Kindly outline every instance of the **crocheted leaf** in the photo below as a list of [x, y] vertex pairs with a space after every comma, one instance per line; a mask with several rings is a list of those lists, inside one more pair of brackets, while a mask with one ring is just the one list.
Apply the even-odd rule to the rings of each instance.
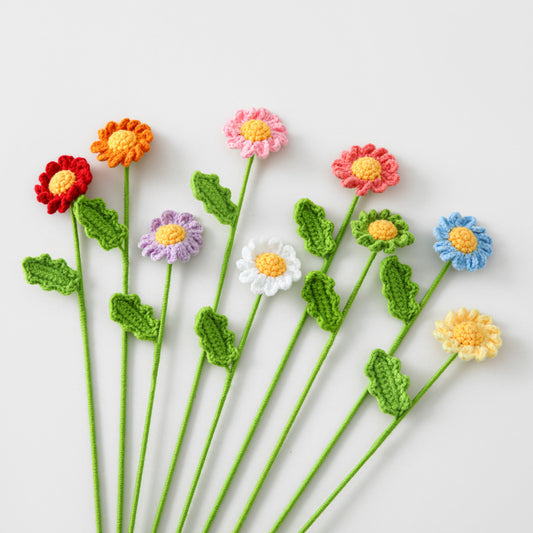
[[418, 292], [419, 288], [417, 284], [411, 281], [412, 270], [409, 266], [399, 262], [397, 256], [389, 256], [382, 261], [380, 267], [380, 275], [383, 285], [382, 291], [388, 302], [388, 309], [390, 314], [406, 323], [416, 316], [419, 310], [419, 304], [415, 298]]
[[219, 182], [219, 177], [214, 174], [204, 174], [198, 171], [193, 174], [191, 181], [191, 187], [195, 198], [203, 202], [205, 209], [208, 213], [213, 214], [222, 224], [231, 225], [235, 219], [237, 207], [231, 200], [231, 193], [230, 189], [222, 187]]
[[74, 214], [79, 223], [83, 226], [88, 237], [97, 239], [102, 248], [108, 250], [120, 246], [123, 242], [127, 233], [127, 228], [118, 222], [118, 215], [116, 211], [107, 209], [103, 200], [99, 198], [93, 199], [88, 199], [84, 196], [80, 196], [73, 205]]
[[295, 204], [294, 219], [298, 225], [297, 232], [304, 239], [304, 243], [306, 250], [314, 255], [321, 257], [326, 257], [335, 247], [335, 242], [332, 236], [334, 227], [333, 223], [326, 218], [324, 209], [306, 198], [302, 198]]
[[380, 409], [385, 413], [396, 417], [400, 416], [410, 408], [411, 404], [411, 400], [406, 391], [409, 387], [410, 382], [409, 377], [401, 373], [401, 361], [395, 357], [389, 355], [384, 351], [380, 349], [376, 349], [371, 354], [369, 360], [365, 366], [364, 371], [370, 382], [368, 386], [368, 392], [377, 398]]
[[139, 296], [135, 294], [131, 294], [125, 295], [120, 293], [116, 293], [111, 297], [110, 306], [110, 313], [111, 319], [120, 324], [123, 330], [133, 333], [138, 339], [156, 341], [159, 332], [160, 320], [154, 317], [153, 309], [151, 306], [142, 304]]
[[64, 295], [68, 295], [78, 290], [80, 285], [81, 279], [78, 272], [69, 267], [64, 259], [60, 259], [52, 260], [49, 254], [43, 254], [38, 257], [28, 257], [23, 260], [22, 264], [26, 279], [28, 283], [40, 285], [42, 289], [49, 291], [54, 290]]
[[302, 297], [308, 302], [307, 311], [312, 317], [316, 319], [321, 328], [331, 332], [336, 330], [342, 318], [342, 314], [339, 308], [340, 299], [334, 289], [335, 283], [333, 279], [320, 271], [314, 271], [307, 274], [302, 292]]
[[238, 354], [237, 350], [234, 344], [235, 336], [227, 327], [228, 323], [228, 319], [223, 315], [218, 314], [210, 307], [204, 307], [198, 312], [195, 322], [195, 331], [200, 339], [200, 346], [205, 351], [208, 361], [212, 364], [229, 368], [236, 359]]

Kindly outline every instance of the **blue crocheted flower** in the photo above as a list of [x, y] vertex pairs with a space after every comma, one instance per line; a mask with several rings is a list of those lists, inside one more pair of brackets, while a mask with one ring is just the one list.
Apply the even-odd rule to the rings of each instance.
[[492, 253], [492, 240], [486, 233], [485, 228], [476, 225], [476, 218], [471, 216], [463, 217], [457, 212], [453, 212], [449, 218], [441, 217], [438, 225], [434, 230], [434, 235], [438, 240], [434, 246], [435, 251], [440, 254], [442, 261], [451, 261], [454, 268], [458, 270], [462, 270], [466, 268], [469, 271], [474, 271], [484, 267], [487, 259]]

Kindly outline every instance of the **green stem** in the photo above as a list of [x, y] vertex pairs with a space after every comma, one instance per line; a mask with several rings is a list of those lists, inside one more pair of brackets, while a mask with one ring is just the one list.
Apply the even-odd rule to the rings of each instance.
[[[268, 389], [257, 412], [231, 468], [220, 491], [214, 506], [203, 529], [203, 533], [207, 533], [212, 525], [245, 454], [279, 381], [308, 316], [307, 309], [304, 309], [303, 313], [290, 340], [286, 350], [271, 381]], [[350, 221], [360, 196], [354, 195], [352, 202], [345, 216], [335, 240], [335, 246], [333, 250], [324, 262], [321, 271], [326, 273], [334, 257]]]
[[355, 299], [373, 261], [377, 255], [377, 252], [373, 252], [370, 256], [343, 310], [340, 322], [336, 330], [332, 332], [309, 378], [287, 423], [284, 428], [280, 437], [267, 463], [260, 476], [232, 533], [237, 533], [241, 529], [244, 522], [278, 455], [311, 388], [324, 362], [349, 311]]
[[79, 238], [76, 219], [72, 208], [71, 210], [77, 270], [80, 277], [80, 282], [78, 290], [78, 299], [81, 331], [83, 343], [85, 370], [90, 436], [91, 455], [93, 476], [93, 487], [95, 506], [95, 511], [96, 529], [98, 533], [102, 532], [101, 500], [99, 484], [96, 432], [95, 423], [95, 416], [91, 370], [86, 308], [85, 299], [81, 258]]
[[394, 419], [393, 421], [374, 443], [368, 451], [359, 462], [319, 508], [297, 533], [303, 533], [308, 530], [311, 526], [336, 497], [351, 480], [383, 443], [386, 439], [407, 415], [435, 382], [456, 358], [458, 354], [456, 353], [450, 357], [424, 386], [412, 401], [410, 408], [402, 415]]
[[[184, 416], [181, 425], [177, 442], [173, 454], [169, 470], [168, 471], [164, 487], [158, 506], [152, 529], [152, 533], [157, 531], [171, 483], [181, 447], [187, 425], [191, 412], [194, 401], [195, 394], [191, 394], [189, 397]], [[203, 356], [199, 358], [197, 367], [191, 391], [196, 392], [206, 358]]]
[[160, 323], [157, 340], [154, 348], [151, 384], [147, 408], [139, 461], [137, 471], [134, 494], [129, 524], [129, 533], [133, 532], [135, 525], [136, 515], [143, 472], [149, 433], [157, 380], [160, 357], [164, 331], [172, 269], [172, 264], [168, 263], [167, 272], [162, 305]]
[[331, 451], [335, 446], [342, 435], [355, 416], [367, 395], [367, 389], [365, 389], [340, 427], [332, 439], [299, 488], [270, 531], [270, 533], [273, 533], [277, 531], [287, 516], [294, 507], [296, 503], [309, 484], [316, 473], [322, 465]]
[[[323, 463], [338, 441], [362, 403], [369, 393], [366, 387], [362, 394], [355, 404], [343, 423], [318, 460], [288, 505], [278, 519], [270, 533], [278, 530], [281, 524], [292, 509], [297, 501], [305, 490], [316, 473]], [[406, 324], [405, 324], [397, 337], [391, 346], [388, 353], [392, 356], [394, 352], [398, 349], [401, 343], [427, 303], [429, 299], [435, 290], [452, 263], [448, 262], [441, 270], [424, 296], [420, 303], [419, 308], [415, 316]]]
[[[186, 431], [199, 384], [201, 374], [203, 370], [205, 361], [205, 352], [202, 351], [198, 362], [195, 377], [189, 395], [185, 412], [180, 427], [178, 436], [164, 486], [160, 499], [152, 528], [152, 533], [157, 531], [173, 477]], [[249, 177], [254, 157], [253, 155], [248, 160], [240, 191], [235, 217], [232, 223], [230, 232], [226, 246], [213, 306], [213, 311], [217, 311], [226, 275], [243, 204]]]
[[182, 531], [202, 472], [210, 447], [216, 429], [238, 365], [239, 360], [243, 350], [257, 311], [262, 295], [258, 295], [255, 300], [243, 333], [238, 348], [237, 357], [231, 368], [228, 370], [224, 388], [203, 449], [183, 510], [178, 524], [177, 533]]
[[251, 156], [248, 160], [247, 166], [241, 187], [241, 189], [234, 221], [231, 226], [230, 234], [227, 243], [216, 293], [213, 309], [216, 313], [221, 295], [233, 246], [236, 232], [245, 195], [246, 190], [251, 168], [255, 156]]
[[427, 303], [442, 279], [451, 265], [451, 261], [448, 261], [441, 270], [424, 296], [420, 303], [418, 310], [411, 320], [405, 324], [400, 333], [397, 337], [389, 350], [388, 354], [392, 356], [398, 348]]
[[[118, 477], [117, 504], [117, 533], [122, 533], [124, 492], [125, 451], [126, 443], [126, 413], [127, 391], [128, 333], [123, 330], [122, 335], [121, 368], [120, 387], [119, 442]], [[129, 167], [124, 167], [124, 196], [123, 220], [127, 230], [124, 242], [121, 248], [122, 255], [123, 273], [122, 286], [124, 294], [128, 294], [129, 290]]]

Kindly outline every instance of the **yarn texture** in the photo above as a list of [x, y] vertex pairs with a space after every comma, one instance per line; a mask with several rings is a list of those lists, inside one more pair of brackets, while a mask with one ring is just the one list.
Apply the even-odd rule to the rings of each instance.
[[342, 314], [339, 307], [340, 298], [334, 290], [335, 283], [333, 279], [321, 271], [313, 271], [307, 274], [302, 292], [302, 297], [307, 303], [307, 313], [314, 318], [322, 329], [332, 332], [338, 328], [342, 319]]
[[377, 349], [372, 352], [364, 370], [365, 375], [369, 378], [368, 392], [374, 396], [378, 401], [379, 406], [383, 413], [398, 417], [407, 411], [411, 405], [411, 401], [406, 391], [409, 387], [410, 381], [409, 377], [401, 373], [401, 363], [398, 358], [389, 355], [381, 349]]
[[30, 284], [39, 284], [43, 290], [49, 291], [54, 290], [64, 295], [68, 295], [79, 290], [81, 282], [80, 276], [78, 272], [69, 267], [64, 259], [60, 259], [52, 260], [49, 254], [45, 253], [38, 257], [28, 257], [23, 260], [22, 264], [26, 280]]
[[139, 296], [135, 294], [128, 294], [116, 293], [111, 297], [110, 306], [110, 313], [111, 319], [120, 324], [124, 331], [128, 331], [135, 335], [138, 339], [143, 340], [155, 341], [158, 336], [160, 325], [160, 320], [154, 317], [153, 307], [147, 305], [143, 305]]
[[295, 204], [294, 214], [294, 218], [298, 226], [296, 231], [304, 240], [305, 249], [312, 254], [324, 258], [334, 250], [336, 245], [332, 235], [334, 228], [334, 224], [326, 218], [325, 212], [323, 208], [315, 204], [307, 198], [303, 198]]
[[142, 158], [144, 154], [150, 150], [150, 143], [153, 139], [153, 135], [151, 129], [147, 124], [143, 124], [138, 120], [132, 120], [125, 118], [117, 124], [115, 121], [109, 121], [105, 128], [98, 131], [99, 140], [92, 143], [90, 148], [91, 152], [96, 153], [98, 161], [107, 161], [108, 167], [115, 167], [120, 164], [127, 168], [134, 161], [138, 161]]
[[198, 171], [193, 174], [191, 181], [191, 187], [194, 197], [204, 203], [204, 207], [207, 212], [214, 215], [222, 224], [228, 225], [232, 225], [236, 218], [237, 206], [232, 202], [230, 189], [221, 186], [219, 182], [219, 177], [215, 174], [206, 174]]
[[89, 199], [84, 196], [80, 196], [74, 203], [72, 208], [77, 220], [84, 228], [86, 233], [89, 238], [95, 238], [103, 249], [108, 250], [122, 245], [127, 234], [127, 228], [118, 222], [118, 213], [113, 210], [107, 209], [105, 203], [101, 198]]
[[368, 213], [361, 211], [358, 220], [351, 223], [352, 229], [352, 233], [358, 244], [368, 247], [369, 251], [376, 252], [383, 251], [384, 253], [391, 254], [395, 252], [396, 248], [403, 247], [414, 243], [414, 236], [410, 233], [408, 224], [397, 214], [391, 214], [390, 210], [385, 209], [378, 213], [377, 211], [372, 209]]
[[419, 290], [419, 286], [411, 280], [411, 276], [412, 270], [410, 266], [401, 263], [396, 256], [389, 256], [382, 260], [380, 267], [380, 277], [383, 284], [382, 291], [388, 302], [388, 309], [390, 314], [394, 317], [407, 323], [418, 314], [420, 305], [415, 298]]
[[195, 331], [199, 337], [200, 346], [205, 352], [208, 361], [212, 364], [228, 368], [235, 362], [238, 356], [238, 351], [235, 345], [235, 334], [228, 329], [228, 319], [223, 315], [217, 313], [210, 307], [208, 306], [201, 309], [197, 314], [194, 327]]

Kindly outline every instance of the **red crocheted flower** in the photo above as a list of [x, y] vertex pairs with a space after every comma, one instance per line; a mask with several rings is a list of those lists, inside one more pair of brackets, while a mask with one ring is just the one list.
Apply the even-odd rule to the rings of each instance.
[[332, 165], [333, 172], [338, 178], [342, 180], [342, 186], [349, 188], [356, 188], [356, 194], [359, 196], [364, 196], [371, 190], [376, 193], [384, 192], [388, 186], [396, 185], [399, 181], [399, 176], [396, 172], [398, 168], [398, 164], [393, 156], [384, 148], [377, 148], [370, 143], [363, 147], [353, 146], [350, 150], [342, 152], [340, 158], [334, 161]]
[[35, 191], [37, 195], [37, 199], [40, 203], [47, 204], [47, 210], [50, 215], [58, 211], [62, 213], [68, 209], [73, 201], [81, 195], [86, 193], [88, 186], [92, 179], [90, 167], [86, 159], [80, 157], [76, 158], [72, 156], [62, 155], [57, 162], [53, 161], [48, 163], [44, 172], [40, 175], [39, 179], [40, 185], [35, 185]]

